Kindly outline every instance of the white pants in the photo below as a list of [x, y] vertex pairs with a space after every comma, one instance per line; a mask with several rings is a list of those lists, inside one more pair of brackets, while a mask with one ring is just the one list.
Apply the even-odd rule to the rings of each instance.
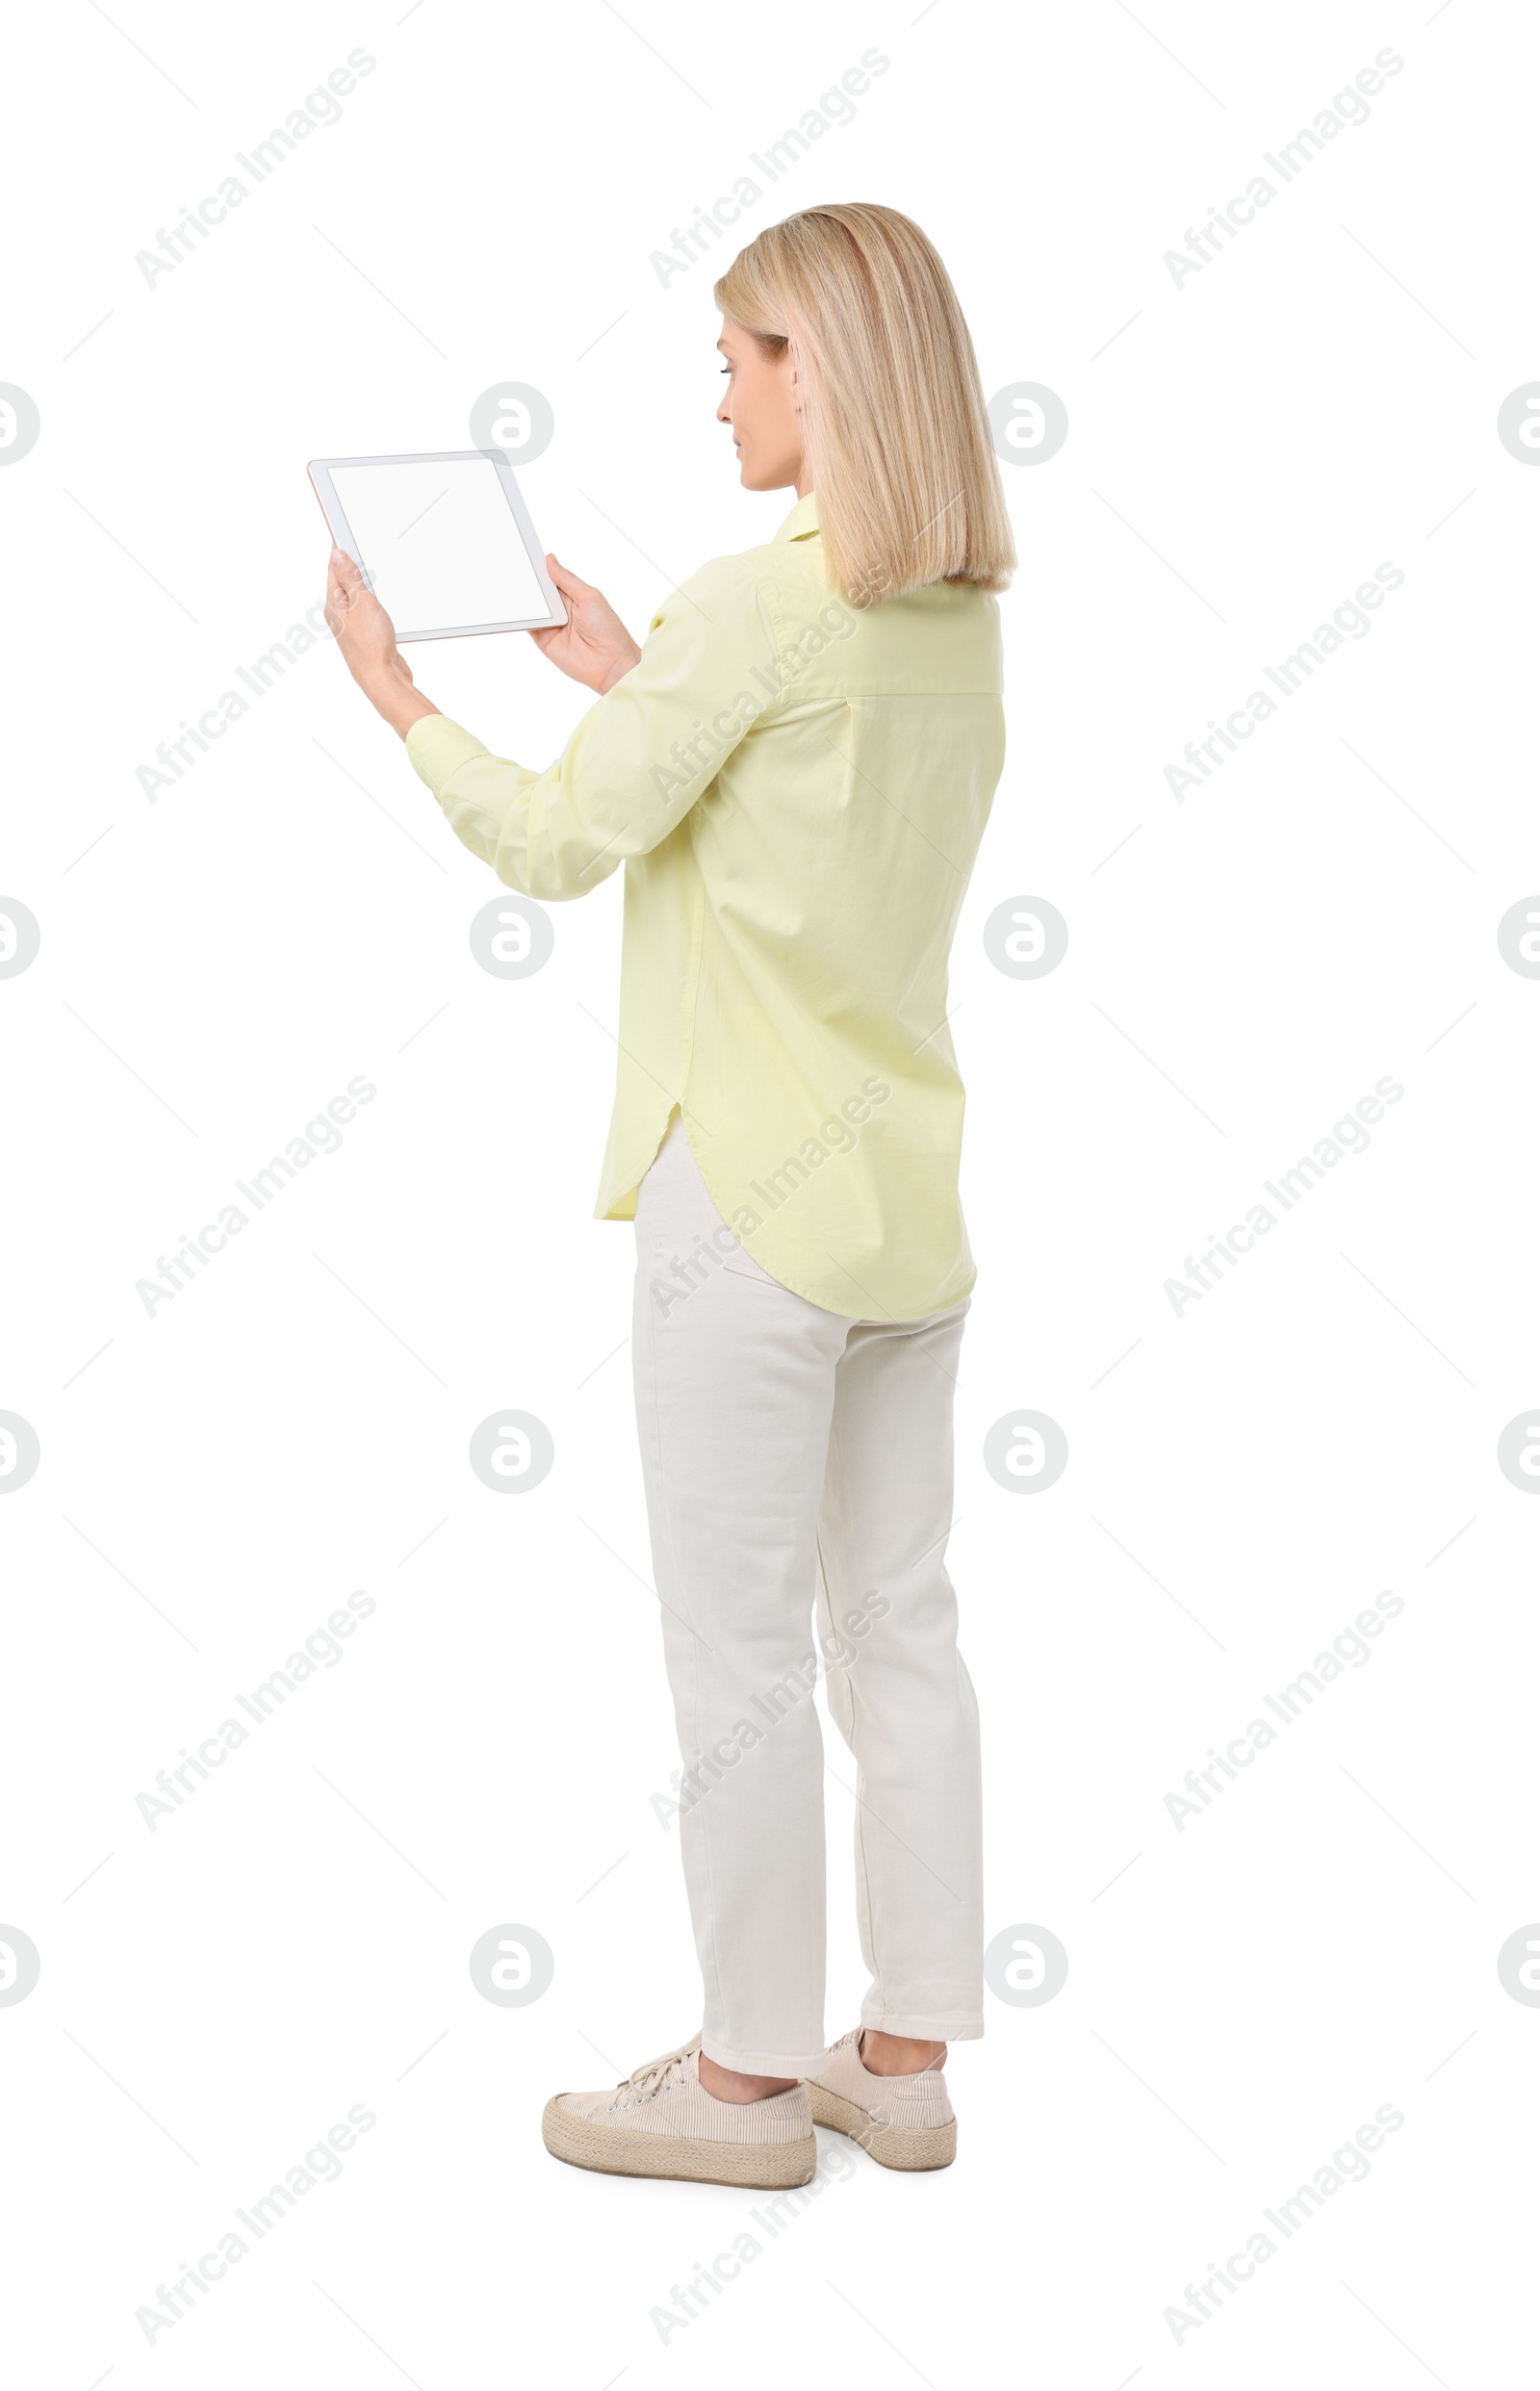
[[952, 1404], [965, 1303], [910, 1322], [856, 1322], [822, 1309], [771, 1279], [739, 1244], [710, 1202], [678, 1115], [639, 1192], [633, 1349], [639, 1427], [656, 1585], [682, 1761], [680, 1824], [688, 1894], [705, 1986], [704, 2052], [741, 2072], [794, 2076], [809, 2072], [823, 2054], [825, 1941], [824, 1755], [812, 1686], [823, 1674], [830, 1710], [854, 1754], [857, 1882], [861, 1947], [871, 1977], [860, 2022], [898, 2035], [946, 2041], [982, 2035], [981, 1793], [976, 1699], [956, 1642], [956, 1601], [943, 1564], [953, 1486]]

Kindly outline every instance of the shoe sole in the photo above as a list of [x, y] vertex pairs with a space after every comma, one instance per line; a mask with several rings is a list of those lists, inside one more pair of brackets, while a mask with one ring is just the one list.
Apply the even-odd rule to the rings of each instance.
[[879, 2165], [905, 2172], [924, 2172], [947, 2167], [955, 2161], [957, 2139], [956, 2119], [933, 2129], [904, 2128], [877, 2117], [808, 2079], [807, 2085], [815, 2124], [840, 2132], [860, 2144]]
[[717, 2183], [746, 2188], [785, 2190], [808, 2184], [816, 2172], [817, 2146], [812, 2134], [790, 2144], [732, 2144], [622, 2128], [579, 2117], [563, 2107], [560, 2095], [547, 2103], [541, 2126], [546, 2148], [556, 2159], [583, 2170], [620, 2175]]

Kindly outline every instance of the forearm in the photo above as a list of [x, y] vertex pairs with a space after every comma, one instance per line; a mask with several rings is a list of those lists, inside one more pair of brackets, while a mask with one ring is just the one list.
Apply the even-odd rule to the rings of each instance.
[[441, 711], [415, 687], [409, 669], [398, 653], [389, 662], [372, 665], [364, 673], [354, 673], [359, 686], [378, 713], [403, 740], [414, 724], [424, 717]]
[[596, 829], [580, 806], [575, 811], [560, 763], [544, 774], [489, 753], [475, 735], [442, 713], [414, 725], [406, 742], [407, 758], [437, 799], [450, 829], [468, 849], [492, 867], [503, 884], [540, 901], [563, 901], [583, 895], [619, 866], [624, 842], [607, 820]]

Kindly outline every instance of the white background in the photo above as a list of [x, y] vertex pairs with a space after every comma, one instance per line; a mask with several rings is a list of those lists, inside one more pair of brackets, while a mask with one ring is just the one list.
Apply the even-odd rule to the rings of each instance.
[[[1535, 476], [1495, 436], [1500, 401], [1537, 371], [1531, 245], [1535, 23], [1518, 5], [932, 7], [499, 9], [453, 0], [235, 10], [67, 0], [13, 25], [6, 378], [37, 400], [41, 438], [0, 475], [9, 685], [4, 888], [41, 923], [38, 961], [0, 986], [11, 1156], [1, 1403], [37, 1428], [41, 1466], [4, 1502], [4, 1919], [41, 1952], [37, 1991], [0, 2013], [13, 2367], [38, 2391], [98, 2385], [892, 2384], [1492, 2385], [1530, 2334], [1536, 2015], [1499, 1983], [1498, 1948], [1535, 1916], [1533, 1504], [1497, 1468], [1498, 1434], [1536, 1396], [1532, 1081], [1540, 986], [1501, 960], [1497, 921], [1540, 886], [1531, 750]], [[694, 2030], [699, 1999], [676, 1847], [652, 1804], [675, 1768], [628, 1387], [629, 1230], [590, 1219], [611, 1089], [621, 883], [557, 913], [552, 961], [522, 982], [480, 969], [467, 929], [497, 885], [453, 837], [323, 641], [151, 802], [137, 775], [320, 597], [326, 544], [306, 458], [468, 446], [471, 403], [501, 374], [548, 397], [556, 436], [520, 476], [541, 536], [636, 629], [703, 558], [768, 538], [790, 499], [741, 494], [718, 426], [712, 254], [662, 287], [649, 258], [873, 47], [889, 70], [743, 218], [742, 234], [820, 198], [880, 198], [916, 217], [953, 270], [990, 394], [1026, 379], [1060, 393], [1071, 428], [1056, 458], [1003, 468], [1023, 562], [1005, 602], [1010, 756], [955, 953], [956, 1037], [971, 1093], [963, 1193], [981, 1274], [963, 1355], [953, 1568], [986, 1721], [989, 1933], [1040, 1922], [1068, 1948], [1068, 1984], [1042, 2008], [989, 2001], [988, 2038], [954, 2054], [960, 2161], [931, 2178], [853, 2163], [703, 2314], [663, 2341], [650, 2312], [745, 2228], [750, 2194], [581, 2175], [548, 2159], [537, 2129], [550, 2092], [613, 2079]], [[586, 702], [521, 637], [415, 651], [429, 694], [504, 755], [550, 761]], [[1179, 1833], [1165, 1800], [1386, 1586], [1406, 1606], [1357, 1668]], [[152, 1833], [136, 1801], [358, 1586], [378, 1604], [346, 1650]], [[1178, 805], [1163, 774], [1385, 560], [1405, 583], [1246, 746]], [[358, 2102], [378, 2120], [346, 2162], [152, 2347], [135, 2315]], [[1405, 1097], [1217, 1288], [1177, 1315], [1163, 1287], [1386, 1074]], [[358, 1074], [378, 1093], [324, 1154], [153, 1318], [135, 1288]], [[1164, 2314], [1386, 2102], [1405, 2124], [1226, 2305], [1178, 2343]], [[1403, 70], [1217, 258], [1178, 287], [1162, 259], [1388, 46]], [[358, 47], [375, 70], [186, 261], [149, 286], [135, 260]], [[829, 1731], [833, 2035], [856, 2018], [848, 1757]], [[1062, 1423], [1070, 1465], [1040, 1496], [1007, 1493], [982, 1467], [985, 1431], [1015, 1405]], [[516, 1501], [472, 1476], [470, 1432], [505, 1404], [549, 1425], [555, 1468]], [[475, 1940], [513, 1921], [550, 1941], [555, 1981], [533, 2006], [494, 2007], [469, 1978]], [[992, 966], [982, 924], [1021, 894], [1065, 913], [1068, 957], [1039, 982]]]

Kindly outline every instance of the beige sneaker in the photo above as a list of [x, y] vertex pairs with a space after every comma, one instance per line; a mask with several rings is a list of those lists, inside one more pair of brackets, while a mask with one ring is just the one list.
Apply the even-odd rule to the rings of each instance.
[[951, 2165], [956, 2153], [957, 2124], [940, 2069], [886, 2077], [867, 2071], [860, 2055], [860, 2030], [856, 2028], [830, 2047], [818, 2074], [807, 2080], [813, 2122], [842, 2132], [858, 2142], [880, 2165], [914, 2172]]
[[802, 2085], [750, 2103], [721, 2102], [703, 2088], [699, 2079], [700, 2035], [642, 2068], [612, 2091], [563, 2093], [547, 2103], [541, 2127], [546, 2147], [556, 2158], [577, 2167], [608, 2173], [713, 2182], [757, 2188], [789, 2189], [810, 2182], [816, 2171], [817, 2149], [808, 2090]]

